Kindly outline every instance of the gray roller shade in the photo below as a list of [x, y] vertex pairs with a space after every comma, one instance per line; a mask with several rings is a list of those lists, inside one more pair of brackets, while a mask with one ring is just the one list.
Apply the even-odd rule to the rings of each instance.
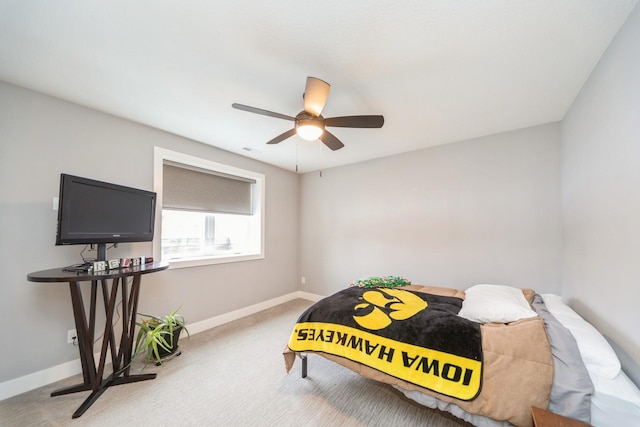
[[252, 196], [252, 188], [255, 180], [210, 171], [176, 163], [164, 162], [163, 167], [163, 208], [169, 209], [195, 211], [214, 213], [227, 213], [253, 215]]

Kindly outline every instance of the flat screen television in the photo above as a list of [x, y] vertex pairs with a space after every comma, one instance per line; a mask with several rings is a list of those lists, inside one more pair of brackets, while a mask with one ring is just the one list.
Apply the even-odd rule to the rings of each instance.
[[56, 245], [91, 244], [98, 244], [98, 260], [106, 257], [105, 245], [126, 242], [139, 242], [152, 241], [154, 236], [156, 193], [124, 186], [61, 173]]

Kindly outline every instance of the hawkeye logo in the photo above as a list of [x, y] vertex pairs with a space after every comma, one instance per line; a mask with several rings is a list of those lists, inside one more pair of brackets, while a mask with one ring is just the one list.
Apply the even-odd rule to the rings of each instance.
[[419, 312], [427, 308], [427, 302], [412, 293], [403, 290], [395, 289], [380, 289], [365, 292], [362, 296], [362, 300], [366, 301], [355, 306], [355, 311], [367, 311], [367, 314], [353, 316], [354, 320], [362, 327], [371, 330], [378, 330], [386, 328], [391, 324], [393, 320], [405, 320], [410, 318]]

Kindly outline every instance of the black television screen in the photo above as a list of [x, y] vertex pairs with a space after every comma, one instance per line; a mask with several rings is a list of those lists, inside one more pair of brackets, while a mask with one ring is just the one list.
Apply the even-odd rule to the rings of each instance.
[[56, 245], [81, 244], [97, 244], [152, 241], [154, 236], [156, 193], [148, 191], [90, 179], [65, 174], [61, 174], [60, 186]]

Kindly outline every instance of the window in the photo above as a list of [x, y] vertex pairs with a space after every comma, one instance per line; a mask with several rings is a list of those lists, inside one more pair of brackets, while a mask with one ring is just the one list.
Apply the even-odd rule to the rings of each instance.
[[156, 147], [154, 154], [154, 189], [158, 194], [158, 209], [154, 247], [154, 257], [170, 263], [175, 268], [264, 258], [264, 206], [263, 199], [265, 179], [264, 175]]

